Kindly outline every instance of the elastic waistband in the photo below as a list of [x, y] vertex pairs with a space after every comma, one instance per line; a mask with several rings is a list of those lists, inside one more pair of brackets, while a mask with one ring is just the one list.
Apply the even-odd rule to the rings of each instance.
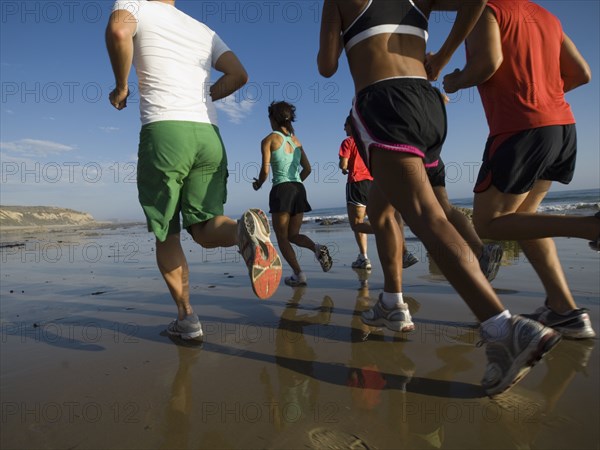
[[207, 122], [188, 121], [180, 120], [162, 120], [158, 121], [155, 121], [143, 124], [142, 125], [141, 130], [156, 127], [164, 127], [173, 126], [185, 128], [211, 127], [218, 130], [218, 126]]
[[423, 77], [395, 77], [379, 80], [373, 83], [359, 91], [356, 95], [357, 97], [364, 94], [372, 91], [378, 89], [384, 88], [390, 86], [398, 87], [411, 86], [415, 86], [432, 87], [431, 83]]

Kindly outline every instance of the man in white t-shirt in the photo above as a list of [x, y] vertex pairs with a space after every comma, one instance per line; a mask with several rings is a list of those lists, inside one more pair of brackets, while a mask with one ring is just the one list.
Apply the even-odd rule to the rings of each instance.
[[[269, 239], [270, 229], [266, 215], [258, 209], [249, 209], [237, 222], [223, 215], [226, 198], [227, 158], [217, 124], [217, 115], [213, 102], [232, 94], [247, 82], [247, 73], [237, 57], [214, 31], [176, 8], [174, 0], [116, 0], [106, 31], [106, 42], [116, 83], [115, 89], [110, 93], [109, 100], [118, 111], [127, 106], [129, 72], [134, 64], [138, 78], [142, 127], [138, 152], [137, 180], [139, 199], [147, 219], [148, 229], [155, 234], [158, 267], [178, 308], [178, 317], [167, 328], [168, 333], [187, 339], [197, 339], [203, 335], [200, 323], [189, 302], [189, 269], [180, 241], [181, 215], [183, 224], [196, 242], [206, 248], [238, 245], [248, 268], [254, 292], [260, 298], [269, 298], [277, 289], [281, 276], [281, 261]], [[223, 74], [208, 90], [212, 67]]]

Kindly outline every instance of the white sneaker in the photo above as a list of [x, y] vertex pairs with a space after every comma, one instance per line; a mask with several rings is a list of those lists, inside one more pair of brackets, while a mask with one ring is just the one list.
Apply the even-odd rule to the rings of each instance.
[[351, 267], [355, 269], [358, 269], [371, 270], [372, 268], [369, 258], [366, 258], [359, 254], [356, 260], [352, 263]]
[[182, 320], [175, 319], [168, 325], [167, 330], [168, 334], [179, 337], [186, 340], [202, 338], [203, 334], [200, 322], [196, 314], [188, 316]]
[[378, 302], [370, 310], [362, 312], [361, 317], [362, 322], [369, 326], [382, 327], [384, 326], [393, 331], [398, 332], [406, 332], [413, 331], [415, 327], [410, 314], [407, 303], [404, 303], [392, 309], [387, 309], [383, 304], [382, 299], [382, 295], [380, 294]]
[[481, 383], [488, 396], [497, 395], [508, 389], [526, 375], [531, 368], [549, 351], [560, 341], [561, 337], [558, 332], [535, 321], [519, 316], [514, 316], [509, 319], [511, 323], [509, 331], [501, 340], [486, 343], [486, 353], [488, 360], [485, 373]]
[[306, 286], [307, 284], [307, 280], [306, 275], [302, 272], [301, 271], [298, 275], [294, 274], [291, 276], [284, 279], [285, 284], [292, 287]]

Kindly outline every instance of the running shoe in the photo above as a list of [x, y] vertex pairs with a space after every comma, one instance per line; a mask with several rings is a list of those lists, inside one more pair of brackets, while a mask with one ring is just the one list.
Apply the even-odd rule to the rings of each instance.
[[415, 255], [408, 251], [403, 252], [403, 256], [402, 267], [404, 268], [408, 268], [418, 263], [420, 261], [419, 260]]
[[327, 246], [323, 245], [319, 245], [319, 248], [316, 254], [318, 260], [324, 272], [328, 272], [331, 268], [333, 264], [333, 262], [328, 250]]
[[556, 313], [549, 308], [545, 304], [532, 313], [521, 315], [529, 319], [535, 320], [547, 326], [552, 328], [561, 333], [563, 337], [571, 339], [583, 339], [594, 338], [596, 334], [592, 326], [587, 310], [583, 308], [574, 309], [565, 314]]
[[479, 264], [482, 271], [486, 277], [490, 282], [495, 279], [500, 267], [503, 254], [503, 247], [499, 244], [485, 244], [483, 248], [482, 254], [479, 260]]
[[306, 286], [307, 284], [307, 280], [306, 275], [302, 272], [301, 271], [298, 275], [294, 274], [292, 274], [292, 276], [284, 278], [284, 283], [289, 286], [293, 287]]
[[514, 316], [510, 319], [510, 329], [506, 336], [498, 341], [486, 343], [486, 353], [488, 360], [485, 373], [481, 383], [483, 388], [488, 396], [500, 394], [508, 389], [526, 375], [531, 368], [549, 351], [560, 341], [561, 337], [558, 332], [535, 321], [519, 316]]
[[406, 332], [413, 331], [415, 327], [412, 321], [408, 306], [406, 303], [392, 309], [387, 309], [383, 304], [382, 299], [382, 295], [380, 294], [378, 302], [371, 309], [364, 312], [361, 315], [362, 322], [368, 325], [378, 327], [384, 326], [393, 331], [398, 332]]
[[195, 314], [188, 316], [182, 320], [175, 319], [168, 325], [167, 329], [167, 333], [173, 336], [177, 336], [184, 340], [197, 339], [202, 337], [203, 333], [200, 322], [197, 315]]
[[369, 258], [366, 258], [359, 254], [357, 258], [351, 265], [352, 268], [357, 269], [371, 270], [372, 268], [371, 262], [370, 262]]
[[282, 264], [277, 252], [269, 239], [270, 231], [268, 219], [265, 213], [259, 209], [248, 209], [238, 222], [238, 235], [239, 249], [248, 269], [253, 291], [259, 299], [267, 299], [275, 293], [279, 285], [282, 274]]

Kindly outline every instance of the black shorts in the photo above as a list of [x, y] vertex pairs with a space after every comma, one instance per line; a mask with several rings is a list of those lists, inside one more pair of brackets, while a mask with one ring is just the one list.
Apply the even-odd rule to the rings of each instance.
[[438, 159], [438, 165], [429, 167], [426, 170], [428, 178], [432, 187], [446, 187], [445, 178], [445, 166], [441, 158]]
[[303, 184], [298, 182], [285, 182], [273, 186], [270, 192], [269, 201], [270, 213], [289, 213], [290, 215], [294, 215], [311, 211], [312, 209], [308, 202], [305, 188]]
[[426, 80], [418, 78], [393, 78], [375, 83], [361, 90], [355, 98], [352, 110], [352, 130], [359, 152], [366, 165], [370, 167], [370, 152], [373, 148], [413, 154], [422, 157], [426, 168], [436, 166], [446, 136], [447, 126], [446, 110], [441, 93]]
[[501, 134], [488, 138], [484, 152], [482, 164], [474, 190], [475, 193], [482, 193], [492, 185], [503, 193], [522, 194], [530, 191], [537, 180], [557, 181], [567, 185], [572, 180], [574, 173], [577, 149], [576, 129], [574, 124], [535, 128], [514, 133]]
[[346, 199], [347, 203], [357, 206], [361, 206], [366, 207], [368, 200], [369, 192], [372, 184], [371, 180], [363, 180], [358, 182], [346, 183]]

